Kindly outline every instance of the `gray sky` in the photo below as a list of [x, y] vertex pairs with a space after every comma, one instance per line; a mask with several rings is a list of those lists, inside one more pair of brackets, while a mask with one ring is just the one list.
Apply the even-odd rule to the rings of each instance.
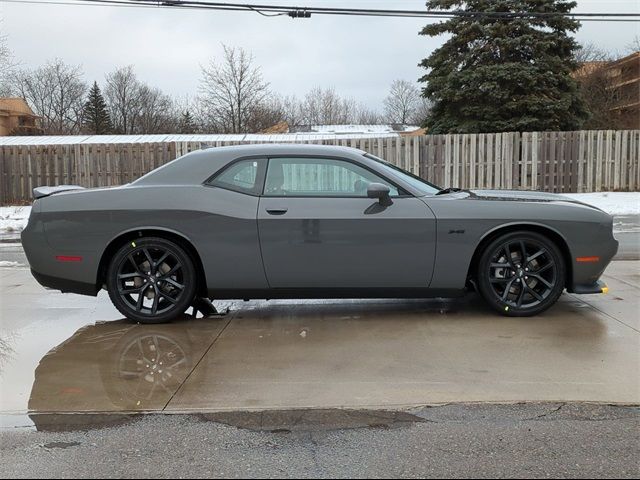
[[[434, 20], [320, 16], [295, 20], [287, 17], [265, 18], [255, 13], [191, 11], [164, 9], [20, 4], [0, 2], [0, 14], [10, 47], [19, 61], [26, 67], [37, 66], [54, 57], [60, 57], [67, 63], [81, 65], [88, 81], [103, 82], [104, 74], [120, 66], [133, 64], [141, 79], [175, 96], [194, 95], [197, 91], [201, 65], [221, 53], [221, 43], [242, 47], [252, 52], [274, 91], [301, 96], [313, 86], [334, 86], [339, 93], [379, 108], [391, 82], [397, 78], [416, 80], [422, 73], [417, 63], [441, 44], [444, 39], [419, 36], [418, 32], [425, 23]], [[617, 23], [585, 22], [577, 35], [579, 42], [591, 42], [609, 51], [622, 51], [640, 32], [640, 23]], [[344, 0], [272, 0], [256, 1], [252, 3], [265, 3], [321, 5], [421, 9], [425, 0]], [[640, 12], [640, 0], [578, 0], [578, 12]]]

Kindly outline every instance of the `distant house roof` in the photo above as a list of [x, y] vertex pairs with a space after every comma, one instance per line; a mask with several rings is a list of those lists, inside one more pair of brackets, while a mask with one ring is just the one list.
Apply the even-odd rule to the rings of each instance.
[[282, 121], [268, 128], [263, 130], [258, 133], [265, 134], [278, 134], [289, 133], [289, 126], [288, 122], [284, 121]]
[[636, 51], [626, 56], [612, 62], [611, 62], [610, 66], [613, 67], [617, 67], [623, 64], [633, 62], [638, 62], [640, 59], [640, 51]]
[[12, 115], [27, 116], [37, 118], [37, 117], [23, 98], [13, 97], [0, 97], [0, 111], [5, 115]]
[[42, 136], [10, 136], [0, 137], [0, 145], [43, 145], [102, 144], [158, 143], [169, 142], [199, 142], [213, 145], [218, 142], [261, 143], [280, 142], [280, 143], [323, 140], [397, 137], [399, 133], [349, 133], [343, 134], [329, 133], [325, 134], [312, 132], [308, 133], [258, 134], [231, 134], [227, 135], [205, 134], [184, 135], [174, 134], [140, 135], [96, 135]]

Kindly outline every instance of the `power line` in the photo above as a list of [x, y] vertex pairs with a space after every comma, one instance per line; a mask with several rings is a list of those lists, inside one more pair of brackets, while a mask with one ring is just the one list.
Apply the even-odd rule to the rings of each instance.
[[597, 13], [593, 12], [583, 13], [521, 12], [480, 12], [458, 11], [410, 10], [380, 9], [317, 7], [297, 7], [282, 5], [252, 4], [191, 0], [53, 0], [0, 0], [6, 3], [71, 5], [97, 5], [121, 7], [166, 8], [180, 8], [223, 11], [251, 11], [270, 17], [287, 15], [293, 18], [307, 18], [313, 15], [331, 15], [408, 18], [433, 18], [448, 19], [462, 17], [508, 19], [555, 18], [564, 17], [584, 21], [617, 22], [634, 22], [640, 20], [640, 13]]
[[[446, 17], [479, 17], [518, 18], [536, 18], [561, 17], [584, 18], [594, 17], [601, 18], [640, 18], [640, 13], [614, 13], [608, 12], [594, 13], [529, 12], [487, 12], [455, 10], [451, 11], [427, 10], [411, 10], [333, 7], [295, 7], [284, 5], [262, 4], [252, 4], [190, 0], [175, 0], [170, 3], [177, 5], [195, 5], [213, 7], [249, 8], [252, 10], [288, 12], [293, 11], [301, 11], [318, 14], [348, 15], [353, 14], [371, 16], [410, 16], [421, 17], [425, 16]], [[147, 2], [152, 0], [133, 0], [131, 1]]]

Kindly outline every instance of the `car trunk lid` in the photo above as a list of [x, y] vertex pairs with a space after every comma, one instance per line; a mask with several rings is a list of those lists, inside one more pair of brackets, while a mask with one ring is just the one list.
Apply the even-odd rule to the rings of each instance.
[[37, 187], [33, 189], [33, 195], [34, 199], [38, 199], [59, 193], [77, 190], [83, 190], [86, 188], [76, 185], [61, 185], [57, 186], [45, 186]]

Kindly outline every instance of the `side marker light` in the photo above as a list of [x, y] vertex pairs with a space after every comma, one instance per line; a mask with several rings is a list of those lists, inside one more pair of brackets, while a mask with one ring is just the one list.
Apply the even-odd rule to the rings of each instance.
[[596, 256], [589, 256], [585, 257], [577, 257], [576, 260], [579, 263], [595, 263], [600, 261], [600, 257]]
[[59, 255], [55, 257], [57, 261], [64, 262], [81, 262], [83, 257], [79, 256], [69, 256]]

